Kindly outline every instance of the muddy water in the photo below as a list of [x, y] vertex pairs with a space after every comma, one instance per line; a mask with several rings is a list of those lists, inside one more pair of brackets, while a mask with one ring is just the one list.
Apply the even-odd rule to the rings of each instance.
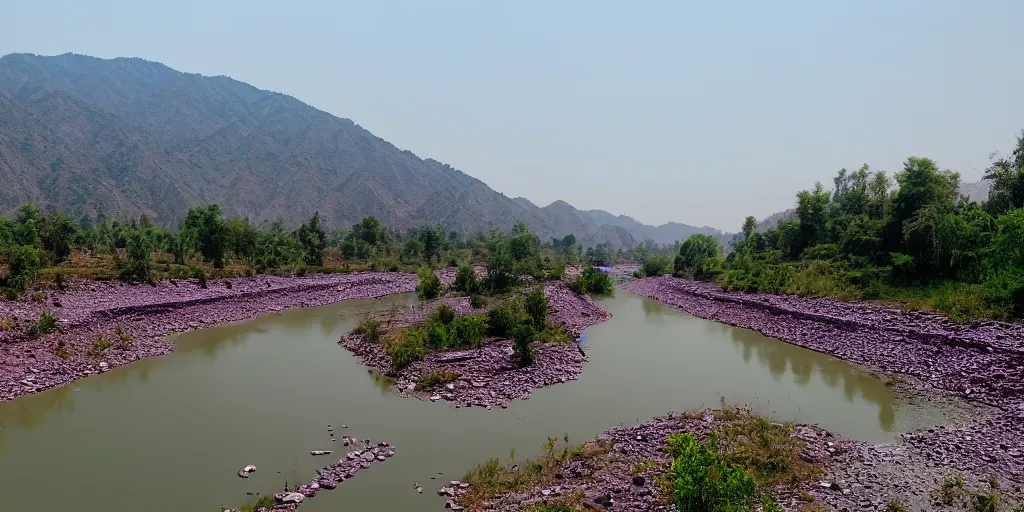
[[[296, 311], [179, 336], [177, 353], [132, 364], [58, 389], [0, 404], [0, 509], [24, 511], [77, 511], [144, 510], [150, 512], [211, 511], [252, 498], [246, 494], [278, 490], [286, 483], [306, 482], [329, 459], [309, 456], [309, 450], [332, 449], [326, 425], [353, 436], [387, 440], [397, 446], [397, 455], [303, 505], [306, 512], [346, 509], [384, 511], [443, 510], [435, 492], [442, 481], [460, 477], [468, 467], [489, 457], [534, 456], [545, 438], [568, 433], [571, 441], [583, 441], [616, 424], [631, 424], [668, 411], [731, 403], [746, 404], [781, 419], [816, 423], [846, 436], [873, 441], [891, 440], [896, 432], [942, 421], [939, 412], [895, 401], [891, 389], [843, 362], [746, 331], [706, 321], [620, 291], [618, 297], [600, 302], [615, 318], [584, 333], [583, 343], [591, 359], [581, 380], [538, 391], [531, 400], [515, 402], [507, 410], [451, 409], [444, 405], [397, 397], [387, 390], [387, 382], [369, 373], [335, 342], [367, 310], [416, 300], [408, 295]], [[258, 468], [247, 481], [234, 474], [246, 463]], [[425, 494], [417, 495], [415, 484], [423, 485]]]

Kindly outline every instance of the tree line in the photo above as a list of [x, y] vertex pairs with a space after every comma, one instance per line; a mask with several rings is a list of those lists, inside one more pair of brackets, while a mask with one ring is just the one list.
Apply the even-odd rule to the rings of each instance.
[[[345, 271], [353, 265], [385, 271], [482, 263], [488, 267], [487, 291], [507, 290], [527, 278], [539, 279], [560, 278], [566, 264], [578, 264], [587, 257], [599, 264], [616, 256], [606, 245], [584, 251], [573, 234], [543, 242], [525, 223], [517, 222], [509, 233], [494, 230], [467, 235], [430, 225], [400, 231], [387, 228], [371, 216], [351, 226], [328, 231], [317, 212], [296, 229], [288, 229], [282, 220], [258, 224], [241, 217], [226, 218], [217, 204], [191, 207], [176, 227], [158, 227], [147, 216], [126, 220], [75, 221], [62, 211], [43, 212], [31, 202], [20, 207], [12, 218], [0, 220], [0, 286], [10, 298], [24, 291], [44, 273], [61, 279], [66, 273], [86, 277], [115, 277], [132, 281], [148, 281], [171, 277], [197, 277], [211, 271], [226, 276], [241, 273], [260, 273], [322, 271]], [[105, 255], [112, 261], [114, 274], [90, 274], [92, 264], [76, 261], [78, 253], [95, 259]]]
[[866, 165], [855, 171], [840, 170], [834, 178], [832, 191], [820, 185], [798, 192], [795, 218], [781, 221], [773, 228], [758, 232], [756, 218], [747, 217], [726, 258], [714, 237], [696, 234], [678, 246], [671, 269], [680, 276], [720, 282], [725, 289], [834, 296], [847, 299], [881, 299], [941, 310], [958, 320], [987, 317], [1024, 318], [1024, 133], [1009, 156], [995, 159], [984, 175], [992, 182], [988, 198], [979, 203], [959, 194], [960, 174], [942, 169], [931, 159], [911, 156], [892, 177], [883, 171], [874, 171]]

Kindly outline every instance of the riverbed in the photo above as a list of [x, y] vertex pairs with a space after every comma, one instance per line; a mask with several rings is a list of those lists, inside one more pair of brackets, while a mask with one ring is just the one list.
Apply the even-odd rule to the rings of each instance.
[[[22, 511], [76, 510], [95, 511], [140, 509], [149, 511], [216, 510], [216, 506], [235, 506], [259, 493], [279, 491], [286, 484], [306, 483], [329, 459], [310, 456], [310, 450], [343, 450], [329, 439], [328, 424], [339, 434], [387, 441], [398, 448], [395, 456], [303, 504], [302, 511], [354, 509], [389, 511], [444, 509], [434, 490], [488, 457], [525, 458], [537, 454], [544, 437], [568, 435], [571, 441], [585, 441], [611, 426], [632, 424], [669, 412], [730, 403], [744, 405], [782, 420], [817, 424], [844, 437], [873, 442], [895, 441], [899, 433], [943, 423], [942, 411], [898, 397], [881, 381], [840, 360], [741, 329], [701, 319], [620, 290], [617, 297], [598, 302], [613, 318], [582, 333], [582, 344], [590, 360], [580, 380], [536, 390], [530, 400], [512, 402], [507, 409], [451, 408], [445, 404], [400, 397], [389, 390], [387, 380], [370, 373], [336, 342], [365, 312], [417, 301], [411, 294], [288, 311], [237, 324], [196, 331], [172, 338], [179, 350], [165, 356], [146, 359], [58, 388], [0, 404], [0, 481], [4, 482], [3, 508]], [[252, 463], [258, 469], [246, 480], [235, 475], [239, 468]]]

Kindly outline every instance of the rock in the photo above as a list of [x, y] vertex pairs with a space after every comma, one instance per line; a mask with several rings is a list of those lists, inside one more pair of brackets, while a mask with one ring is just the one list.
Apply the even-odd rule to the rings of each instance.
[[634, 485], [642, 487], [645, 483], [645, 477], [640, 475], [637, 475], [632, 478], [632, 482]]
[[303, 494], [296, 492], [292, 492], [290, 493], [283, 493], [275, 496], [275, 498], [279, 504], [300, 504], [306, 498]]
[[310, 451], [311, 455], [316, 456], [327, 455], [332, 454], [332, 451], [328, 450], [312, 450], [314, 451]]

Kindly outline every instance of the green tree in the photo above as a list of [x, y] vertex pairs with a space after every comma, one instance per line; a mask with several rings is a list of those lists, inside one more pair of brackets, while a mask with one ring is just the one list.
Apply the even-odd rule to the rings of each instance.
[[17, 292], [24, 291], [28, 285], [34, 281], [38, 274], [40, 266], [40, 259], [36, 248], [29, 246], [15, 246], [9, 252], [9, 260], [7, 272], [7, 276], [3, 278], [3, 286]]
[[221, 217], [220, 207], [216, 203], [203, 207], [191, 207], [181, 227], [181, 231], [189, 231], [193, 234], [185, 239], [195, 239], [198, 251], [208, 261], [213, 263], [214, 267], [223, 268], [226, 242], [226, 231], [224, 222]]
[[320, 220], [319, 213], [315, 212], [308, 222], [301, 225], [299, 229], [295, 232], [295, 237], [303, 249], [303, 260], [307, 265], [319, 267], [323, 265], [323, 252], [326, 247], [327, 234], [321, 225]]
[[543, 330], [546, 324], [546, 319], [548, 311], [548, 302], [544, 292], [543, 286], [537, 286], [530, 293], [526, 295], [524, 302], [524, 307], [531, 320], [532, 326], [538, 331]]
[[144, 232], [138, 229], [134, 229], [127, 235], [126, 251], [127, 261], [121, 262], [120, 277], [125, 280], [147, 281], [151, 281], [150, 251], [150, 243]]
[[814, 189], [810, 191], [805, 190], [797, 193], [797, 205], [796, 212], [799, 223], [799, 232], [797, 240], [797, 246], [793, 248], [793, 254], [801, 254], [805, 249], [822, 241], [827, 221], [827, 210], [830, 198], [829, 192], [825, 191], [820, 183], [816, 183]]
[[677, 273], [692, 275], [698, 270], [707, 259], [714, 258], [720, 256], [722, 251], [721, 247], [713, 236], [704, 234], [694, 234], [684, 241], [680, 247], [679, 252], [676, 256], [674, 264], [674, 271]]
[[422, 251], [423, 257], [426, 261], [431, 262], [439, 260], [442, 252], [446, 243], [445, 234], [438, 226], [428, 226], [419, 230], [418, 237], [422, 244]]
[[1012, 209], [1024, 207], [1024, 130], [1021, 135], [1017, 137], [1017, 144], [1009, 157], [1000, 158], [994, 161], [986, 171], [985, 178], [992, 180], [992, 182], [986, 207], [991, 213], [1000, 214], [1007, 212]]
[[39, 235], [43, 248], [52, 254], [55, 261], [60, 262], [66, 260], [71, 251], [72, 242], [79, 230], [78, 226], [70, 216], [59, 212], [56, 212], [39, 220]]

